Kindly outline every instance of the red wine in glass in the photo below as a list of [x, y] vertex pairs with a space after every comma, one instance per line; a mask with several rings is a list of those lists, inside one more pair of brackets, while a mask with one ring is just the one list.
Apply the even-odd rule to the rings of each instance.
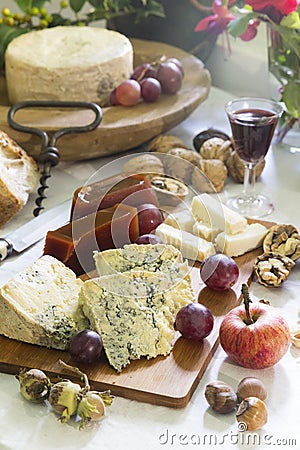
[[229, 198], [227, 202], [228, 206], [245, 216], [252, 217], [262, 217], [272, 212], [274, 207], [271, 201], [264, 194], [255, 194], [255, 167], [266, 155], [269, 149], [274, 132], [279, 118], [282, 112], [282, 108], [279, 103], [267, 99], [246, 97], [230, 101], [226, 104], [225, 108], [231, 127], [234, 147], [238, 155], [243, 162], [245, 169], [244, 184], [242, 194], [236, 197]]
[[246, 108], [235, 111], [235, 114], [229, 118], [235, 143], [235, 148], [240, 158], [244, 161], [252, 163], [256, 163], [265, 157], [270, 145], [278, 119], [271, 110], [263, 109]]

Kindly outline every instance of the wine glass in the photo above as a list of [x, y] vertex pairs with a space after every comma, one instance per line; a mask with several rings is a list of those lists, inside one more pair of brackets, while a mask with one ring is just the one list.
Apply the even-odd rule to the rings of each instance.
[[231, 126], [234, 147], [238, 155], [243, 162], [245, 167], [244, 183], [242, 195], [236, 197], [230, 198], [227, 203], [232, 209], [245, 216], [258, 218], [269, 214], [275, 209], [269, 198], [262, 194], [256, 195], [255, 190], [255, 169], [258, 163], [263, 160], [267, 153], [279, 118], [283, 110], [280, 104], [271, 100], [260, 98], [249, 98], [245, 97], [229, 101], [225, 106], [225, 110]]

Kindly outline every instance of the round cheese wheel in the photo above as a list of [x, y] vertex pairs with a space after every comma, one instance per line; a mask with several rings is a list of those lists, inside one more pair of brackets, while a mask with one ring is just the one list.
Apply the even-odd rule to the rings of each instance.
[[8, 45], [5, 56], [6, 77], [9, 100], [13, 104], [21, 101], [36, 100], [92, 101], [104, 106], [108, 104], [111, 91], [124, 80], [130, 77], [133, 67], [133, 48], [128, 38], [120, 33], [101, 28], [69, 26], [61, 26], [27, 33], [16, 38]]

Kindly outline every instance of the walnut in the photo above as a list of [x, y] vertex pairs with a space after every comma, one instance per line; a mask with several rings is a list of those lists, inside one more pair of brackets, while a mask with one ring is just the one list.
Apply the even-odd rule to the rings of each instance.
[[208, 159], [219, 159], [225, 163], [233, 151], [232, 142], [229, 140], [225, 140], [218, 137], [213, 137], [213, 138], [206, 140], [202, 145], [200, 149], [200, 154], [203, 158]]
[[163, 158], [165, 170], [165, 173], [173, 177], [180, 179], [186, 183], [190, 183], [193, 170], [194, 170], [194, 166], [199, 164], [201, 157], [198, 153], [192, 150], [184, 148], [172, 148], [167, 154], [165, 158]]
[[[244, 164], [235, 151], [227, 158], [226, 164], [228, 171], [229, 175], [232, 177], [235, 182], [239, 183], [243, 183], [244, 179], [244, 175], [245, 171]], [[262, 161], [257, 164], [255, 172], [256, 174], [256, 179], [260, 176], [265, 166], [265, 160], [263, 159]]]
[[201, 192], [221, 192], [224, 186], [227, 175], [227, 169], [225, 165], [221, 160], [217, 159], [202, 159], [199, 163], [197, 167], [194, 168], [192, 175], [192, 186], [197, 189]]
[[150, 153], [144, 153], [146, 154], [141, 154], [126, 161], [123, 167], [123, 172], [136, 173], [141, 173], [160, 174], [164, 174], [164, 167], [162, 161], [156, 156]]
[[300, 256], [300, 238], [298, 230], [292, 225], [284, 225], [275, 225], [271, 227], [266, 236], [263, 242], [263, 246], [264, 252], [268, 252], [273, 251], [277, 252], [290, 258], [295, 262]]
[[257, 257], [254, 266], [254, 271], [257, 277], [259, 283], [269, 287], [277, 287], [281, 285], [288, 277], [292, 268], [293, 268], [295, 264], [293, 260], [279, 253], [273, 252], [266, 252], [261, 255]]
[[173, 148], [179, 147], [180, 148], [187, 148], [186, 144], [182, 141], [179, 137], [171, 135], [159, 135], [151, 140], [148, 145], [148, 151], [151, 152], [166, 153]]

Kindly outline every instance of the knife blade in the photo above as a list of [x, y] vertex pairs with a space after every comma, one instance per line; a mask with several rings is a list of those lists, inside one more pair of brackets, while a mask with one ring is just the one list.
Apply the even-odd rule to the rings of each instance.
[[56, 229], [57, 228], [68, 222], [70, 214], [70, 198], [62, 203], [44, 212], [40, 215], [32, 219], [17, 229], [6, 236], [0, 239], [0, 263], [14, 252], [20, 253], [34, 244], [46, 236], [47, 231]]

